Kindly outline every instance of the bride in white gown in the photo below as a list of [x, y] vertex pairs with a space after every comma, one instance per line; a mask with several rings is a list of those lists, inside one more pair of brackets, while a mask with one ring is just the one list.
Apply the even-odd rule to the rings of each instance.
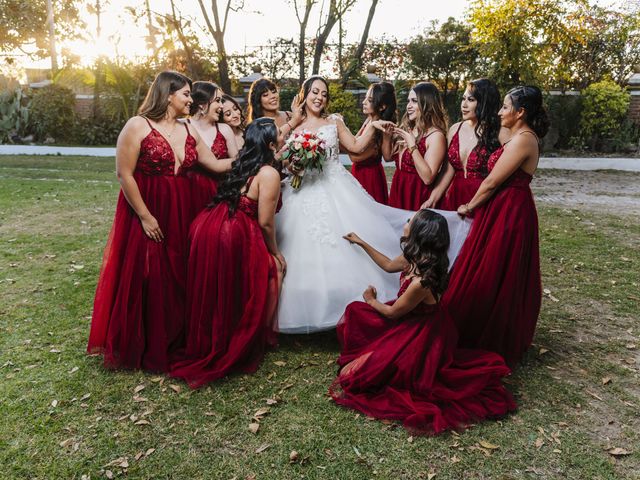
[[[381, 302], [395, 298], [399, 285], [399, 275], [382, 272], [360, 248], [343, 239], [343, 235], [352, 231], [391, 259], [401, 253], [399, 240], [405, 224], [414, 212], [396, 209], [377, 203], [345, 169], [338, 159], [340, 142], [349, 152], [363, 150], [373, 137], [374, 127], [383, 128], [383, 123], [372, 125], [356, 139], [339, 116], [325, 116], [324, 112], [328, 101], [328, 85], [322, 77], [310, 77], [303, 85], [301, 102], [306, 116], [296, 130], [306, 130], [315, 133], [326, 142], [327, 158], [322, 171], [305, 171], [301, 188], [296, 190], [286, 183], [283, 193], [283, 207], [276, 217], [278, 244], [287, 262], [287, 270], [279, 303], [278, 326], [281, 333], [307, 333], [334, 328], [348, 303], [359, 298], [368, 285], [375, 285]], [[448, 221], [451, 238], [450, 259], [454, 259], [468, 233], [469, 221], [461, 220], [455, 212], [440, 211]]]

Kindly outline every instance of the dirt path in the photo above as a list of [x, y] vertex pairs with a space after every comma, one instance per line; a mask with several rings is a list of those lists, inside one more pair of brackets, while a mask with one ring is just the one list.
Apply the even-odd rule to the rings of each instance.
[[558, 170], [538, 170], [532, 185], [537, 204], [543, 205], [560, 206], [570, 208], [585, 208], [592, 211], [626, 217], [629, 216], [640, 217], [640, 173], [616, 171], [580, 171]]

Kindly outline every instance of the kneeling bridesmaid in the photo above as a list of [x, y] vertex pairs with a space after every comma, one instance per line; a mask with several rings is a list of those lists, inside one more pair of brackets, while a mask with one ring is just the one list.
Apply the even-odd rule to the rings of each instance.
[[276, 343], [275, 315], [282, 275], [286, 270], [286, 263], [277, 246], [275, 232], [275, 215], [280, 193], [280, 174], [274, 167], [276, 150], [279, 140], [277, 127], [272, 119], [256, 119], [247, 129], [244, 146], [230, 173], [220, 185], [213, 201], [214, 207], [202, 211], [192, 224], [190, 232], [190, 247], [187, 278], [187, 347], [172, 363], [170, 374], [186, 380], [192, 388], [196, 388], [234, 372], [251, 373], [258, 368], [267, 347]]
[[352, 233], [345, 238], [361, 247], [380, 267], [389, 272], [402, 272], [398, 298], [385, 304], [377, 301], [375, 288], [370, 286], [363, 295], [366, 302], [352, 302], [347, 308], [336, 329], [341, 346], [341, 354], [338, 360], [341, 370], [330, 388], [330, 394], [338, 404], [352, 408], [374, 418], [399, 420], [413, 434], [437, 434], [449, 429], [458, 429], [480, 420], [502, 416], [515, 409], [515, 402], [500, 380], [511, 372], [499, 355], [485, 351], [456, 349], [457, 336], [453, 321], [441, 306], [439, 300], [447, 285], [449, 235], [446, 220], [438, 213], [428, 210], [420, 210], [406, 227], [402, 243], [403, 255], [393, 260], [386, 257]]

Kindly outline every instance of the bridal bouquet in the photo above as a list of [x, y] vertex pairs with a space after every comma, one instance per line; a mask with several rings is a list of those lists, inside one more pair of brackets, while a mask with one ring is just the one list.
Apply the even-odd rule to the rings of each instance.
[[289, 160], [290, 164], [290, 169], [293, 173], [293, 177], [291, 181], [291, 186], [295, 189], [300, 188], [305, 170], [315, 170], [322, 171], [323, 165], [326, 159], [326, 149], [325, 142], [315, 134], [307, 131], [292, 133], [286, 142], [286, 149], [282, 156], [282, 160]]

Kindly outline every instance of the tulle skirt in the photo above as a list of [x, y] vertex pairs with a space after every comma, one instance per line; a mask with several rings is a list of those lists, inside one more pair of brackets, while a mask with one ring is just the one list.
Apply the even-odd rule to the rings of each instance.
[[425, 184], [420, 177], [417, 172], [409, 172], [396, 168], [392, 181], [389, 196], [389, 206], [397, 208], [416, 211], [420, 209], [421, 205], [429, 198], [432, 190], [430, 186]]
[[190, 250], [187, 283], [187, 343], [185, 351], [178, 354], [172, 363], [170, 375], [185, 379], [193, 389], [234, 372], [253, 372], [258, 368], [267, 347], [276, 344], [275, 314], [278, 294], [276, 263], [266, 247], [261, 229], [256, 219], [239, 210], [229, 219], [227, 204], [221, 204], [214, 208], [203, 211], [194, 221], [190, 233]]
[[499, 191], [492, 200], [475, 212], [474, 222], [468, 238], [452, 271], [450, 282], [443, 299], [458, 327], [461, 346], [486, 349], [501, 354], [509, 364], [517, 362], [530, 345], [532, 341], [541, 305], [541, 283], [538, 236], [538, 220], [534, 201], [528, 185], [517, 184], [508, 186]]
[[[400, 244], [403, 228], [414, 212], [392, 208], [374, 201], [353, 176], [337, 162], [328, 162], [322, 173], [308, 172], [299, 190], [294, 190], [287, 184], [283, 191], [283, 208], [276, 217], [278, 244], [287, 262], [287, 271], [279, 304], [278, 317], [279, 330], [284, 333], [307, 333], [334, 328], [348, 303], [359, 298], [370, 283], [376, 287], [379, 297], [385, 301], [395, 298], [400, 275], [384, 273], [359, 246], [350, 244], [341, 237], [352, 231], [391, 259], [401, 254]], [[450, 258], [455, 258], [467, 234], [470, 223], [452, 212], [438, 212], [443, 214], [449, 223], [451, 239]]]
[[112, 368], [140, 368], [153, 371], [167, 371], [170, 353], [183, 344], [184, 323], [187, 232], [185, 218], [188, 201], [189, 182], [186, 178], [178, 176], [151, 176], [136, 172], [134, 176], [145, 204], [157, 221], [165, 237], [162, 242], [155, 242], [145, 235], [139, 219], [121, 192], [118, 199], [113, 225], [105, 248], [102, 267], [96, 290], [88, 348], [88, 353], [103, 353], [105, 366]]
[[358, 410], [366, 415], [381, 419], [399, 420], [413, 434], [437, 434], [448, 429], [460, 429], [480, 420], [502, 416], [515, 409], [515, 401], [501, 383], [501, 378], [509, 374], [510, 370], [498, 354], [476, 350], [457, 350], [455, 328], [447, 312], [437, 305], [420, 307], [400, 319], [386, 319], [365, 302], [354, 302], [348, 306], [337, 328], [338, 336], [342, 349], [338, 362], [342, 369], [330, 389], [331, 396], [338, 404]]

